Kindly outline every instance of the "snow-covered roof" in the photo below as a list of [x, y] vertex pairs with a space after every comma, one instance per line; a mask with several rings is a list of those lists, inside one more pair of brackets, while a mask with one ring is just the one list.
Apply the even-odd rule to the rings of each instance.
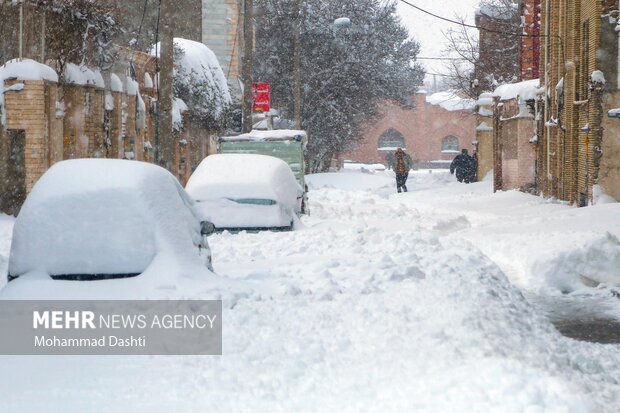
[[65, 83], [70, 84], [84, 86], [94, 86], [103, 89], [105, 88], [105, 83], [99, 70], [92, 70], [83, 64], [79, 66], [69, 62], [65, 67], [63, 75], [63, 79]]
[[23, 81], [28, 81], [45, 80], [53, 82], [58, 82], [58, 74], [50, 67], [30, 59], [13, 59], [0, 66], [0, 82], [12, 79]]
[[301, 130], [290, 130], [284, 129], [282, 130], [253, 130], [249, 133], [236, 136], [222, 137], [219, 139], [222, 141], [245, 141], [249, 140], [254, 141], [267, 141], [290, 140], [307, 140], [307, 135], [305, 131]]
[[518, 97], [524, 100], [532, 100], [545, 91], [540, 86], [540, 79], [534, 79], [517, 83], [503, 85], [499, 87], [493, 92], [493, 96], [498, 97], [503, 101], [514, 99]]
[[438, 105], [446, 110], [451, 111], [470, 110], [474, 108], [476, 104], [474, 100], [467, 98], [463, 98], [458, 95], [455, 91], [445, 91], [443, 92], [438, 92], [431, 95], [426, 95], [426, 102], [433, 105]]

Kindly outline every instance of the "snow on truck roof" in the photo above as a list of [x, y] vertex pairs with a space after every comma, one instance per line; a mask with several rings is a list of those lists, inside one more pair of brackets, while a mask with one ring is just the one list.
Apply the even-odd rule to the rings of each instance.
[[296, 200], [299, 186], [288, 164], [282, 160], [271, 156], [252, 154], [215, 154], [204, 159], [191, 176], [186, 186], [187, 193], [195, 200], [202, 201], [225, 198], [230, 199], [269, 199], [292, 207]]
[[241, 141], [279, 141], [294, 140], [303, 141], [307, 140], [307, 133], [302, 130], [288, 130], [284, 129], [282, 130], [254, 130], [249, 133], [234, 136], [220, 137], [219, 140], [224, 142]]

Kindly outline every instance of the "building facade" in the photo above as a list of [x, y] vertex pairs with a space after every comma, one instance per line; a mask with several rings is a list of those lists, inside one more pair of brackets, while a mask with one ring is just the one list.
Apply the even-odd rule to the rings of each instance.
[[416, 94], [413, 99], [416, 107], [408, 108], [392, 103], [386, 103], [382, 108], [378, 121], [368, 127], [356, 150], [346, 153], [343, 159], [357, 162], [387, 164], [386, 157], [400, 147], [406, 150], [411, 156], [416, 167], [446, 167], [462, 148], [471, 149], [475, 130], [474, 102], [457, 96], [450, 91], [431, 95]]
[[241, 96], [240, 78], [241, 74], [241, 62], [243, 47], [243, 9], [241, 0], [202, 0], [202, 42], [207, 45], [215, 53], [226, 76], [233, 95], [240, 100]]
[[538, 173], [540, 189], [543, 194], [583, 206], [593, 202], [594, 186], [598, 185], [613, 198], [620, 199], [620, 139], [620, 120], [609, 117], [608, 112], [620, 105], [620, 94], [618, 88], [618, 35], [616, 31], [618, 15], [618, 0], [564, 0], [560, 2], [545, 0], [542, 6], [542, 27], [546, 36], [542, 45], [541, 66], [545, 68], [542, 79], [548, 91], [541, 118], [543, 132], [538, 142]]

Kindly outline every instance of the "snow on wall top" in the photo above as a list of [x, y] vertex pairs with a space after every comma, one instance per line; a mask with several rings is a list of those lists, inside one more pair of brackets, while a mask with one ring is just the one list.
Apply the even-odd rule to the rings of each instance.
[[152, 78], [148, 72], [145, 72], [144, 79], [144, 88], [147, 89], [153, 89], [154, 85]]
[[188, 107], [183, 100], [178, 98], [173, 98], [172, 116], [173, 126], [173, 130], [178, 131], [182, 130], [183, 126], [183, 119], [182, 114], [187, 111], [188, 111]]
[[85, 86], [94, 86], [103, 89], [105, 88], [105, 83], [99, 70], [94, 70], [94, 71], [83, 65], [79, 66], [69, 62], [65, 67], [63, 75], [63, 79], [67, 84], [71, 84]]
[[475, 101], [471, 99], [463, 98], [457, 95], [455, 91], [443, 91], [445, 92], [440, 92], [429, 95], [426, 96], [426, 102], [433, 105], [439, 105], [446, 110], [451, 111], [470, 110], [475, 108]]
[[[202, 43], [181, 38], [174, 38], [174, 46], [182, 49], [184, 53], [180, 56], [174, 56], [179, 60], [174, 62], [178, 71], [184, 71], [188, 81], [194, 84], [198, 81], [202, 87], [206, 87], [212, 98], [216, 117], [220, 115], [224, 110], [228, 106], [233, 102], [230, 94], [226, 77], [214, 52]], [[159, 57], [161, 46], [160, 42], [150, 50], [152, 55]], [[197, 79], [188, 79], [193, 72]]]
[[534, 79], [517, 83], [503, 85], [499, 87], [493, 92], [493, 96], [498, 97], [503, 101], [520, 98], [526, 101], [529, 100], [535, 99], [537, 95], [541, 94], [545, 91], [540, 86], [540, 79]]
[[3, 82], [9, 79], [13, 79], [25, 81], [45, 80], [53, 82], [58, 82], [58, 74], [50, 67], [30, 59], [13, 59], [0, 66], [0, 82]]
[[249, 133], [243, 134], [237, 136], [223, 137], [220, 138], [221, 141], [244, 141], [248, 140], [255, 141], [263, 141], [286, 140], [296, 139], [298, 137], [303, 140], [307, 140], [307, 135], [305, 131], [301, 130], [253, 130]]
[[118, 76], [116, 74], [112, 73], [110, 77], [111, 89], [112, 92], [118, 92], [122, 93], [123, 91], [123, 86], [122, 82]]

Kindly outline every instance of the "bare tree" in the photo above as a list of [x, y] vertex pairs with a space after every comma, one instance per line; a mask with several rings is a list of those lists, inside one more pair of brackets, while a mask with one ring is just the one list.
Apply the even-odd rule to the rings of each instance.
[[492, 90], [502, 84], [513, 82], [519, 80], [519, 6], [514, 0], [481, 0], [479, 9], [476, 14], [476, 24], [479, 30], [469, 27], [463, 17], [455, 17], [460, 24], [443, 32], [447, 42], [445, 53], [449, 56], [457, 57], [446, 65], [450, 76], [447, 81], [449, 86], [464, 93], [473, 98], [477, 97], [481, 92]]

